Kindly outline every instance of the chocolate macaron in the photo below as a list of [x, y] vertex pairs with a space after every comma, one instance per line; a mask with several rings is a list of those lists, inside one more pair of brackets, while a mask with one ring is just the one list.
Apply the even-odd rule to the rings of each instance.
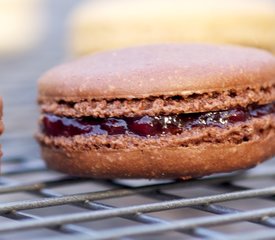
[[153, 45], [101, 53], [58, 66], [44, 74], [39, 81], [39, 103], [41, 108], [40, 131], [37, 135], [42, 151], [42, 156], [50, 168], [73, 175], [98, 178], [159, 178], [198, 177], [221, 172], [226, 172], [252, 167], [275, 155], [275, 59], [273, 55], [262, 50], [232, 46], [187, 44], [185, 45]]

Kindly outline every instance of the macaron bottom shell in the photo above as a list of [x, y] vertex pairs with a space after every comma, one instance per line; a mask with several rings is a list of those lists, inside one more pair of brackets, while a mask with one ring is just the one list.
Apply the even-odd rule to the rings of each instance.
[[191, 131], [186, 131], [179, 135], [173, 135], [146, 137], [138, 137], [126, 135], [108, 135], [88, 136], [82, 135], [71, 137], [66, 137], [62, 136], [56, 137], [48, 136], [42, 133], [37, 135], [38, 141], [41, 143], [42, 155], [47, 164], [50, 168], [76, 176], [96, 178], [164, 178], [199, 177], [215, 173], [228, 172], [240, 169], [250, 168], [267, 159], [273, 156], [275, 152], [275, 114], [269, 114], [258, 118], [253, 118], [242, 123], [238, 123], [226, 128], [212, 127], [206, 127], [202, 129], [195, 129]]
[[266, 136], [253, 141], [245, 142], [238, 144], [229, 143], [219, 144], [214, 144], [208, 143], [197, 146], [185, 147], [174, 147], [168, 148], [148, 147], [141, 150], [122, 149], [118, 150], [94, 150], [68, 153], [65, 149], [51, 147], [43, 145], [41, 149], [43, 158], [44, 158], [49, 168], [75, 176], [98, 178], [150, 178], [148, 179], [190, 177], [195, 178], [217, 173], [226, 172], [250, 168], [269, 158], [274, 154], [275, 144], [275, 135], [274, 130], [269, 132]]

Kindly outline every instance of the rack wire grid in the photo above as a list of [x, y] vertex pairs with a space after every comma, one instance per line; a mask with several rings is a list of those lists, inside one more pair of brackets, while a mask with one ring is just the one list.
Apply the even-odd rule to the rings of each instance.
[[2, 161], [0, 184], [0, 240], [49, 239], [59, 240], [118, 239], [225, 239], [231, 240], [236, 239], [250, 240], [257, 239], [275, 239], [275, 158], [251, 170], [223, 175], [215, 175], [201, 179], [185, 181], [174, 180], [164, 181], [134, 180], [100, 180], [75, 178], [47, 170], [39, 156], [38, 149], [32, 136], [35, 131], [37, 112], [35, 103], [36, 97], [36, 80], [43, 71], [64, 60], [64, 20], [72, 7], [77, 4], [78, 0], [47, 0], [46, 9], [48, 9], [50, 30], [46, 35], [46, 39], [31, 51], [24, 55], [11, 59], [0, 59], [0, 90], [5, 102], [5, 117], [6, 133], [1, 138], [4, 154]]
[[205, 178], [186, 181], [110, 180], [101, 180], [74, 178], [47, 170], [40, 159], [31, 159], [27, 156], [19, 159], [10, 159], [3, 165], [3, 174], [0, 181], [0, 194], [1, 198], [0, 211], [0, 239], [48, 239], [65, 240], [77, 239], [81, 240], [96, 239], [250, 239], [274, 239], [275, 233], [275, 212], [274, 201], [275, 189], [274, 185], [275, 177], [274, 161], [264, 164], [253, 170], [225, 175], [217, 175]]

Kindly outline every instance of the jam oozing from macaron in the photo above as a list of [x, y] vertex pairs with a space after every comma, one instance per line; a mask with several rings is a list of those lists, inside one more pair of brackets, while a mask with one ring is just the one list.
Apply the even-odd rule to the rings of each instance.
[[246, 121], [252, 118], [256, 118], [275, 113], [275, 101], [269, 104], [257, 106], [250, 106], [247, 108], [237, 108], [224, 111], [201, 113], [195, 113], [172, 115], [152, 116], [126, 117], [116, 118], [118, 117], [102, 118], [83, 117], [81, 118], [63, 117], [50, 114], [45, 114], [42, 119], [41, 128], [44, 133], [49, 136], [59, 136], [70, 137], [78, 135], [114, 135], [125, 134], [141, 136], [154, 136], [168, 134], [176, 135], [181, 133], [185, 129], [190, 130], [196, 127], [204, 127], [213, 126], [223, 128], [233, 124]]

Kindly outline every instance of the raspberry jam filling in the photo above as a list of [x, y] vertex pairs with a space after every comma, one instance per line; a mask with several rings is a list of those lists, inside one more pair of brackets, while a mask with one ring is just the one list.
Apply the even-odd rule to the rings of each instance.
[[269, 104], [257, 106], [250, 106], [247, 108], [237, 108], [224, 111], [201, 113], [193, 113], [164, 116], [154, 116], [126, 117], [118, 118], [114, 117], [106, 118], [99, 118], [85, 117], [79, 118], [65, 117], [49, 114], [45, 114], [42, 119], [41, 128], [43, 133], [49, 136], [58, 136], [71, 137], [77, 135], [114, 135], [125, 134], [141, 136], [152, 136], [168, 134], [180, 134], [185, 129], [190, 130], [196, 127], [202, 127], [213, 126], [223, 128], [233, 124], [246, 121], [253, 117], [257, 118], [266, 115], [275, 113], [275, 101]]

